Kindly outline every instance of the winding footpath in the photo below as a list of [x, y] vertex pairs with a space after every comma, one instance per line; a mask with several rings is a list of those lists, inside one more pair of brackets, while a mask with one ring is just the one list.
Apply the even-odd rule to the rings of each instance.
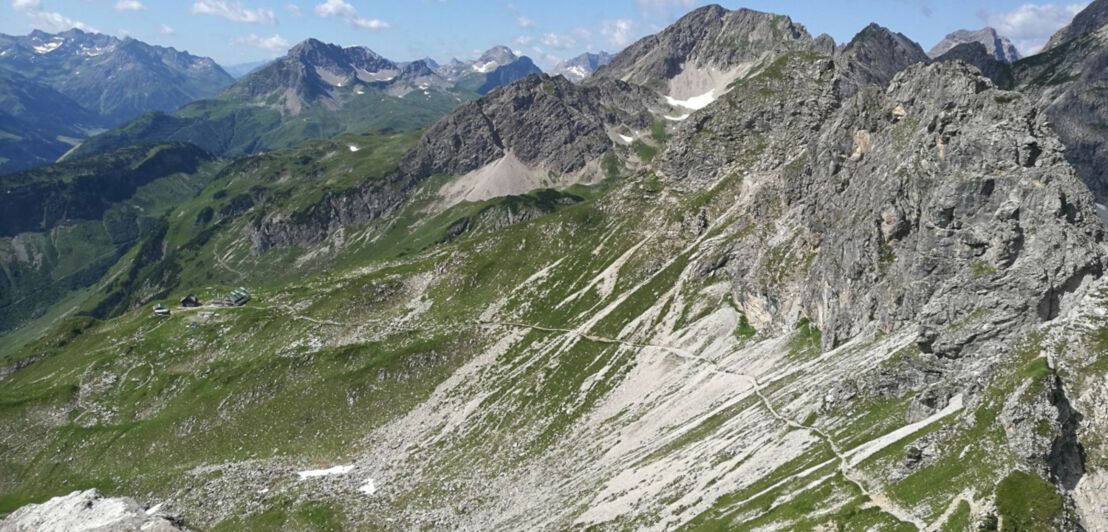
[[[908, 510], [899, 506], [880, 491], [871, 490], [866, 484], [864, 476], [854, 468], [867, 458], [915, 433], [929, 425], [961, 410], [963, 406], [961, 396], [955, 397], [947, 408], [920, 422], [909, 425], [844, 452], [829, 434], [817, 427], [806, 425], [788, 417], [775, 408], [763, 389], [764, 385], [754, 376], [738, 372], [721, 366], [716, 362], [682, 349], [669, 346], [634, 342], [590, 334], [580, 329], [548, 327], [509, 321], [483, 321], [478, 321], [478, 326], [498, 326], [561, 334], [572, 335], [591, 342], [624, 346], [641, 349], [655, 349], [667, 352], [681, 359], [708, 366], [715, 372], [741, 378], [749, 382], [753, 391], [766, 409], [775, 419], [791, 428], [808, 431], [827, 444], [836, 457], [839, 472], [868, 498], [873, 505], [902, 522], [913, 525], [919, 530], [937, 530], [949, 517], [962, 499], [973, 504], [966, 494], [962, 494], [952, 502], [947, 512], [940, 516], [936, 523], [929, 525]], [[825, 466], [826, 462], [783, 480], [766, 490], [772, 490], [792, 479], [806, 476]], [[822, 483], [830, 477], [817, 481]]]

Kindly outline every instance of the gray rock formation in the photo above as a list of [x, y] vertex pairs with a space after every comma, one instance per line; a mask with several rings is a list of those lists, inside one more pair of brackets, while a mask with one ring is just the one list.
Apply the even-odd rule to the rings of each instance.
[[1018, 50], [1006, 37], [999, 35], [995, 29], [990, 27], [986, 27], [977, 31], [959, 30], [948, 35], [927, 53], [931, 58], [936, 59], [946, 54], [960, 45], [968, 43], [980, 43], [991, 57], [1001, 62], [1010, 64], [1022, 58]]
[[589, 87], [578, 87], [564, 78], [543, 75], [530, 77], [495, 91], [480, 100], [464, 104], [429, 130], [401, 163], [401, 171], [419, 179], [436, 174], [459, 175], [478, 169], [511, 153], [525, 164], [564, 173], [576, 171], [608, 151], [612, 145], [605, 128], [612, 125], [648, 126], [651, 119], [646, 107], [661, 98], [647, 89], [619, 81], [606, 80]]
[[851, 41], [837, 50], [835, 57], [837, 75], [834, 82], [841, 96], [848, 97], [855, 94], [866, 85], [886, 85], [895, 75], [911, 65], [919, 63], [927, 63], [929, 59], [920, 46], [902, 34], [893, 32], [876, 24], [870, 24], [854, 37]]
[[[914, 66], [896, 77], [886, 92], [868, 88], [842, 101], [818, 81], [831, 61], [796, 62], [783, 83], [770, 79], [732, 97], [745, 103], [742, 107], [719, 103], [690, 121], [662, 157], [663, 172], [697, 187], [749, 165], [743, 154], [719, 149], [720, 145], [765, 146], [755, 170], [783, 167], [782, 182], [774, 182], [757, 217], [773, 217], [775, 198], [805, 215], [796, 221], [796, 238], [787, 245], [797, 257], [822, 249], [805, 270], [775, 263], [762, 246], [748, 245], [728, 262], [734, 277], [734, 298], [760, 320], [754, 327], [785, 329], [801, 314], [820, 324], [825, 348], [833, 347], [873, 325], [888, 331], [910, 324], [919, 325], [922, 351], [956, 358], [970, 345], [1001, 335], [1020, 334], [1015, 324], [1034, 324], [1057, 316], [1063, 297], [1102, 271], [1099, 221], [1082, 213], [1092, 213], [1092, 200], [1063, 158], [1064, 148], [1028, 101], [998, 90], [971, 68], [958, 62]], [[766, 283], [766, 270], [778, 270], [776, 282]], [[746, 96], [765, 92], [775, 94], [760, 101]]]
[[1108, 120], [1108, 106], [1104, 105], [1103, 87], [1108, 86], [1108, 38], [1104, 29], [1108, 19], [1108, 0], [1099, 0], [1075, 17], [1072, 25], [1059, 31], [1043, 53], [1023, 60], [1013, 66], [1018, 90], [1027, 94], [1045, 111], [1053, 129], [1066, 145], [1066, 156], [1101, 203], [1108, 200], [1108, 150], [1105, 146], [1105, 131], [1103, 126]]
[[15, 511], [0, 523], [0, 532], [179, 532], [183, 529], [167, 518], [145, 510], [131, 498], [107, 498], [94, 488], [86, 491], [75, 491], [68, 495], [53, 498], [41, 504], [29, 504]]
[[1014, 85], [1011, 68], [1007, 63], [998, 60], [990, 54], [984, 45], [978, 42], [969, 42], [955, 46], [943, 54], [935, 58], [935, 62], [958, 60], [978, 68], [984, 76], [989, 78], [1000, 88], [1011, 89]]

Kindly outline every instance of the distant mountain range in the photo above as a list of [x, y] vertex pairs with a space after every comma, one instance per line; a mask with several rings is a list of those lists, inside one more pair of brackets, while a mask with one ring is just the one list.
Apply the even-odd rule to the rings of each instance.
[[233, 65], [223, 66], [223, 69], [235, 79], [240, 79], [250, 73], [272, 62], [272, 60], [265, 60], [261, 61], [254, 61], [245, 63], [241, 63]]
[[552, 75], [562, 75], [572, 82], [579, 83], [589, 76], [600, 67], [610, 63], [615, 56], [606, 52], [602, 51], [598, 53], [585, 53], [571, 59], [558, 63], [551, 72]]
[[130, 38], [124, 39], [72, 29], [56, 35], [35, 31], [26, 36], [0, 35], [0, 68], [16, 72], [34, 81], [50, 86], [111, 123], [118, 124], [150, 110], [170, 112], [194, 100], [209, 97], [233, 82], [233, 78], [211, 59], [199, 57], [170, 48], [154, 46]]
[[528, 57], [519, 57], [506, 47], [495, 47], [473, 62], [454, 61], [436, 69], [425, 60], [399, 64], [363, 47], [342, 47], [310, 38], [292, 48], [286, 56], [257, 69], [224, 90], [215, 98], [193, 102], [171, 115], [159, 112], [148, 113], [115, 129], [92, 138], [73, 151], [70, 157], [81, 157], [139, 143], [176, 141], [191, 142], [216, 155], [238, 155], [289, 146], [314, 138], [329, 138], [347, 132], [365, 133], [418, 129], [432, 124], [460, 104], [528, 75], [541, 72]]
[[58, 34], [35, 31], [25, 36], [0, 35], [0, 117], [5, 118], [0, 125], [0, 174], [54, 161], [93, 132], [117, 125], [151, 110], [171, 112], [194, 100], [209, 97], [233, 82], [232, 78], [211, 59], [198, 57], [170, 48], [154, 46], [132, 39], [123, 39], [74, 29]]

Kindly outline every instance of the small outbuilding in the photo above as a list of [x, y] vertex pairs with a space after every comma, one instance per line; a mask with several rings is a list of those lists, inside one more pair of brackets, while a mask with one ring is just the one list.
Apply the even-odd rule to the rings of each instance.
[[186, 308], [193, 308], [200, 307], [201, 303], [195, 294], [190, 294], [180, 300], [180, 306]]
[[153, 313], [158, 316], [169, 316], [170, 312], [169, 308], [164, 305], [165, 304], [158, 304], [154, 305], [153, 309]]

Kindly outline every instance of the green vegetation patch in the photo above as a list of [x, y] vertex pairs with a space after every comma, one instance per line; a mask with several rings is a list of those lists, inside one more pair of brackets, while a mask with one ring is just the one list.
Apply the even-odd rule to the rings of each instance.
[[1035, 474], [1021, 471], [1013, 471], [996, 486], [996, 504], [1001, 523], [1001, 531], [1007, 532], [1056, 531], [1064, 510], [1064, 501], [1052, 485]]

